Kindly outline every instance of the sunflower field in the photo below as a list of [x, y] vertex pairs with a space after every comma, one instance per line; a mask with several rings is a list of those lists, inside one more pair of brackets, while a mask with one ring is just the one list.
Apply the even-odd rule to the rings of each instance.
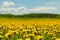
[[60, 21], [59, 23], [60, 20], [54, 20], [46, 19], [48, 20], [44, 19], [39, 20], [41, 19], [37, 20], [39, 19], [30, 20], [32, 19], [28, 20], [2, 20], [1, 18], [0, 23], [0, 40], [60, 40]]

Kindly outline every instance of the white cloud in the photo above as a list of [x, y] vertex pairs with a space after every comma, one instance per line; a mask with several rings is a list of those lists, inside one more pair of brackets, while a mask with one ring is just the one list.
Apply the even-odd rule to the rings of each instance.
[[3, 2], [1, 7], [7, 7], [12, 5], [16, 5], [14, 4], [16, 3], [5, 1]]
[[24, 6], [21, 7], [13, 8], [6, 7], [8, 8], [0, 8], [0, 12], [3, 11], [8, 13], [12, 13], [15, 14], [13, 13], [17, 14], [21, 14], [33, 12], [44, 12], [45, 13], [57, 10], [57, 8], [53, 7], [38, 7], [31, 9], [29, 9]]
[[22, 6], [23, 7], [12, 8], [6, 7], [8, 8], [2, 8], [4, 7], [0, 8], [0, 12], [1, 12], [4, 11], [2, 12], [13, 13], [17, 13], [17, 14], [21, 12], [22, 13], [27, 13], [28, 11], [28, 9], [26, 7]]
[[16, 9], [19, 11], [22, 11], [27, 12], [28, 9], [27, 8], [23, 6], [24, 7], [20, 7]]
[[35, 7], [37, 8], [29, 9], [30, 12], [44, 12], [53, 11], [57, 9], [58, 8], [52, 7]]
[[27, 8], [24, 6], [18, 7], [14, 7], [12, 6], [16, 6], [14, 2], [4, 1], [0, 7], [0, 12], [2, 12], [2, 11], [11, 13], [14, 12], [27, 12]]

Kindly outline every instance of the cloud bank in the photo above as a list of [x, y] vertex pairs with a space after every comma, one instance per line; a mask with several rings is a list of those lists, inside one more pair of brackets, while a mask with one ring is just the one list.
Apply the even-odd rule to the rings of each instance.
[[44, 6], [40, 7], [41, 6], [34, 8], [28, 9], [27, 7], [23, 6], [13, 7], [13, 6], [17, 5], [13, 2], [4, 1], [0, 7], [0, 13], [5, 13], [18, 14], [23, 14], [35, 12], [34, 13], [36, 12], [37, 14], [38, 12], [47, 13], [50, 11], [51, 12], [57, 10], [57, 8], [55, 7], [48, 7]]

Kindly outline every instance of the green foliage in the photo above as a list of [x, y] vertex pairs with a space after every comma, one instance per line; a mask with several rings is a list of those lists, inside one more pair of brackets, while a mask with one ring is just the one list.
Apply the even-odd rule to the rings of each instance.
[[56, 37], [59, 38], [60, 38], [60, 32], [56, 32]]
[[56, 14], [44, 13], [32, 13], [28, 14], [18, 15], [6, 14], [0, 14], [0, 18], [60, 18], [60, 14]]

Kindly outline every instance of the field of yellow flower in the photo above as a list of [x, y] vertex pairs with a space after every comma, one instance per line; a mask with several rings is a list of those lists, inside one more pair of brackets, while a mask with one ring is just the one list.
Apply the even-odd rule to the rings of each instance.
[[0, 40], [60, 40], [60, 19], [40, 19], [36, 18], [38, 19], [20, 19], [22, 20], [18, 19], [0, 19]]

